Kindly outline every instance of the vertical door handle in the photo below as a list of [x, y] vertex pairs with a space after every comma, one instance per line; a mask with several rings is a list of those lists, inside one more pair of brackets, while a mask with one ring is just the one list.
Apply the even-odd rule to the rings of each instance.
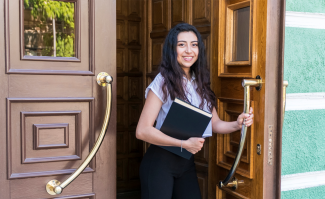
[[286, 80], [284, 80], [283, 83], [283, 111], [282, 126], [283, 126], [284, 119], [285, 113], [286, 99], [286, 89], [288, 85], [288, 81]]
[[94, 157], [100, 147], [105, 136], [110, 117], [111, 113], [112, 91], [112, 86], [111, 84], [113, 80], [111, 76], [104, 72], [102, 72], [97, 75], [97, 82], [99, 85], [104, 87], [107, 86], [107, 100], [106, 111], [104, 120], [100, 135], [98, 137], [95, 143], [95, 144], [89, 154], [84, 161], [79, 167], [68, 179], [61, 183], [60, 181], [56, 180], [52, 180], [47, 183], [46, 187], [46, 191], [51, 195], [56, 195], [61, 194], [64, 188], [66, 187], [80, 175]]
[[[228, 187], [235, 189], [236, 189], [239, 183], [243, 183], [243, 181], [239, 181], [235, 178], [233, 178], [234, 175], [240, 161], [246, 137], [247, 130], [247, 126], [243, 125], [242, 124], [241, 134], [238, 152], [235, 158], [235, 160], [228, 174], [224, 180], [219, 182], [219, 188]], [[250, 103], [250, 87], [257, 87], [261, 88], [262, 84], [262, 80], [260, 79], [245, 79], [242, 81], [242, 85], [244, 88], [244, 113], [249, 113]]]

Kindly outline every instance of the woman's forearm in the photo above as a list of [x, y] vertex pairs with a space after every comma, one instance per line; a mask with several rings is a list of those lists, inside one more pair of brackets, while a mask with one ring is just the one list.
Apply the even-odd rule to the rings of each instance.
[[157, 129], [153, 127], [149, 126], [151, 127], [146, 127], [139, 129], [137, 129], [136, 133], [136, 137], [139, 139], [144, 141], [155, 145], [166, 146], [172, 146], [181, 147], [181, 140], [173, 138], [163, 133]]
[[240, 130], [240, 126], [238, 125], [237, 121], [230, 122], [226, 122], [221, 120], [217, 120], [219, 121], [214, 122], [212, 127], [214, 133], [226, 134], [231, 133], [235, 131]]

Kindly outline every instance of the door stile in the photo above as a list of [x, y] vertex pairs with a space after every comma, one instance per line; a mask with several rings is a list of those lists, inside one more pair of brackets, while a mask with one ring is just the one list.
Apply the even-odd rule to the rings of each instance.
[[[93, 173], [93, 192], [96, 193], [96, 198], [116, 198], [116, 83], [117, 85], [116, 76], [116, 1], [102, 1], [96, 4], [95, 0], [93, 9], [94, 11], [96, 24], [94, 30], [95, 38], [101, 38], [106, 40], [95, 39], [95, 74], [102, 72], [108, 72], [113, 77], [112, 90], [112, 103], [111, 118], [108, 126], [106, 135], [96, 156], [96, 172]], [[94, 76], [92, 81], [93, 87], [93, 95], [95, 98], [95, 139], [100, 134], [101, 128], [105, 113], [105, 108], [100, 107], [105, 107], [106, 101], [106, 88], [96, 85], [96, 76]], [[99, 26], [102, 20], [106, 22]], [[107, 162], [110, 164], [102, 164]]]
[[[5, 114], [6, 110], [6, 99], [8, 96], [8, 76], [4, 73], [5, 69], [5, 63], [4, 65], [6, 59], [5, 56], [6, 55], [4, 45], [5, 47], [5, 41], [3, 38], [5, 38], [5, 29], [1, 28], [0, 35], [1, 38], [0, 43], [1, 48], [0, 49], [1, 70], [4, 71], [0, 73], [0, 86], [1, 84], [0, 93], [0, 112]], [[6, 163], [7, 157], [7, 144], [1, 144], [0, 147], [0, 159], [3, 161], [0, 161], [0, 190], [1, 196], [5, 198], [9, 198], [10, 194], [9, 190], [10, 184], [8, 180], [7, 179], [7, 167]], [[6, 120], [6, 116], [2, 114], [1, 116], [0, 114], [0, 140], [7, 140], [6, 135], [6, 126], [7, 128]], [[6, 27], [5, 26], [4, 22], [5, 24], [4, 14], [0, 14], [0, 27]], [[4, 0], [1, 0], [0, 6], [0, 10], [5, 10]]]
[[[285, 9], [285, 5], [286, 1], [276, 0], [276, 1], [267, 1], [267, 23], [266, 52], [265, 75], [266, 73], [265, 82], [266, 91], [265, 96], [265, 107], [264, 136], [265, 134], [264, 143], [264, 175], [263, 198], [281, 198], [281, 164], [282, 142], [282, 135], [283, 109], [282, 105], [283, 101], [283, 69], [284, 53]], [[274, 125], [273, 139], [274, 141], [271, 151], [266, 147], [270, 144], [268, 132], [270, 125]], [[269, 159], [270, 155], [269, 152], [273, 153], [272, 157], [273, 161]]]
[[[217, 85], [220, 85], [220, 78], [218, 78], [218, 56], [219, 52], [218, 43], [219, 39], [218, 35], [219, 29], [219, 1], [211, 1], [211, 40], [210, 40], [212, 48], [211, 47], [210, 66], [210, 70], [211, 88], [217, 97], [220, 96], [221, 88]], [[216, 186], [218, 183], [217, 179], [219, 179], [219, 175], [217, 171], [217, 165], [216, 167], [217, 159], [216, 161], [217, 153], [217, 136], [215, 135], [209, 138], [210, 145], [209, 146], [209, 162], [210, 162], [208, 170], [209, 175], [208, 180], [208, 199], [216, 199]], [[218, 111], [218, 107], [216, 107], [217, 113]]]
[[[285, 38], [285, 24], [286, 4], [286, 0], [282, 1], [280, 1], [280, 19], [279, 26], [280, 26], [279, 30], [280, 34], [279, 39], [279, 54], [278, 65], [282, 67], [278, 70], [278, 85], [280, 85], [279, 91], [280, 90], [280, 94], [278, 91], [278, 102], [282, 104], [283, 104], [284, 97], [285, 97], [283, 92], [284, 68], [284, 54], [285, 44], [284, 46]], [[277, 182], [276, 191], [276, 198], [281, 198], [281, 181], [282, 149], [282, 133], [284, 118], [284, 114], [285, 110], [282, 108], [278, 107], [278, 111], [277, 118], [281, 118], [280, 123], [278, 127], [278, 136], [279, 140], [277, 140], [277, 148], [278, 150], [276, 154], [277, 156], [277, 162], [278, 162], [276, 170], [277, 170], [276, 177], [277, 175], [277, 179], [276, 184]]]
[[[265, 109], [265, 94], [267, 91], [265, 80], [268, 78], [265, 70], [266, 48], [266, 41], [267, 3], [266, 1], [262, 1], [256, 0], [253, 13], [253, 18], [255, 19], [253, 23], [253, 37], [256, 37], [253, 41], [253, 58], [255, 52], [257, 56], [256, 59], [253, 59], [254, 65], [252, 73], [252, 78], [254, 78], [258, 75], [261, 76], [263, 84], [260, 91], [253, 90], [254, 101], [257, 103], [254, 111], [254, 115], [259, 117], [254, 117], [254, 122], [256, 125], [255, 129], [256, 135], [255, 134], [254, 157], [254, 179], [252, 183], [252, 198], [263, 198], [264, 186], [265, 185], [263, 179], [265, 178], [264, 173], [264, 162], [266, 155], [262, 152], [265, 152], [267, 147], [264, 143], [265, 135], [265, 117], [267, 113]], [[261, 155], [257, 155], [257, 144], [261, 144], [262, 153]]]

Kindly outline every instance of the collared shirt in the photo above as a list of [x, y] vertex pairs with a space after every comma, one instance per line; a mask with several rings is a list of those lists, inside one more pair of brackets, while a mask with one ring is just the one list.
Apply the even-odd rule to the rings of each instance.
[[[148, 87], [146, 88], [145, 93], [145, 97], [146, 99], [149, 91], [149, 90], [153, 90], [152, 91], [163, 103], [158, 115], [156, 119], [156, 129], [160, 130], [161, 127], [165, 119], [173, 101], [170, 97], [169, 94], [166, 101], [162, 100], [164, 99], [162, 88], [164, 81], [164, 77], [159, 73]], [[199, 107], [199, 106], [201, 102], [201, 98], [197, 92], [196, 91], [197, 85], [195, 79], [195, 75], [192, 75], [192, 76], [191, 80], [189, 80], [185, 77], [183, 77], [186, 86], [185, 90], [187, 98], [192, 105]], [[202, 137], [208, 137], [212, 136], [212, 126], [211, 121], [210, 121]], [[205, 99], [205, 103], [202, 109], [208, 112], [211, 113], [208, 108], [206, 100]]]

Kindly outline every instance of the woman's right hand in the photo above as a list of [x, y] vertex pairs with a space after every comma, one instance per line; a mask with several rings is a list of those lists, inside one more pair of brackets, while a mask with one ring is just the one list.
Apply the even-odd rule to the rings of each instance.
[[195, 154], [199, 151], [200, 151], [203, 146], [205, 140], [204, 138], [200, 138], [192, 137], [185, 141], [183, 141], [183, 148], [185, 148], [185, 149], [193, 154]]

